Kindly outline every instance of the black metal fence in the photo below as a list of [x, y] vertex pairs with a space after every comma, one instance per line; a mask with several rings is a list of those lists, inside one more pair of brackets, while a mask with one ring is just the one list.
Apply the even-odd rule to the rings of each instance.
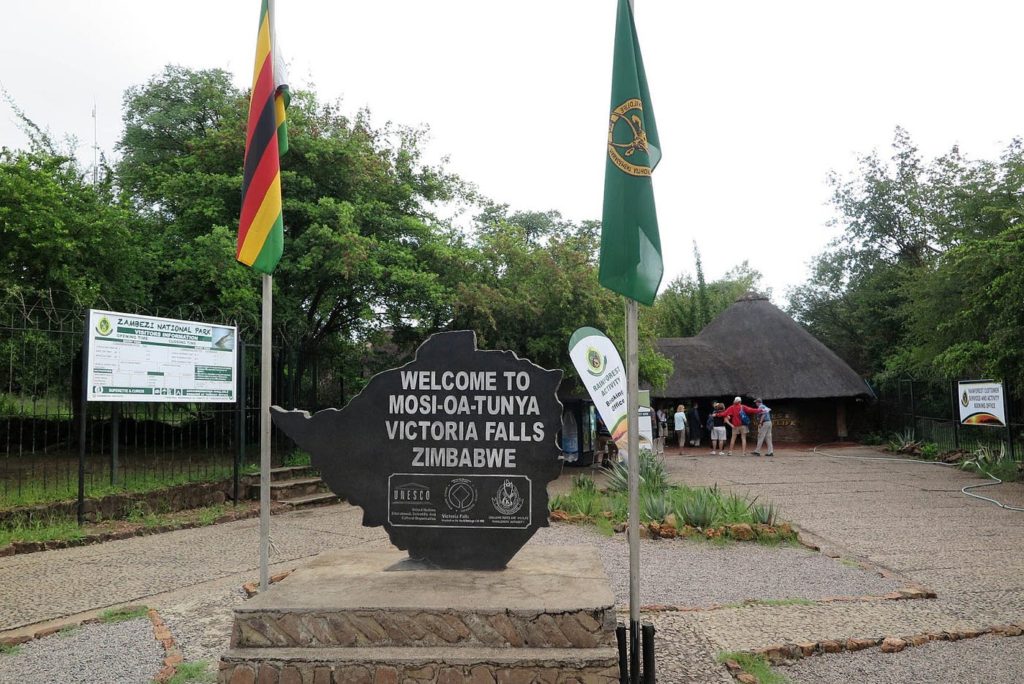
[[[79, 490], [79, 451], [81, 419], [85, 421], [85, 456], [82, 480], [87, 498], [118, 491], [142, 491], [190, 482], [225, 480], [255, 467], [259, 459], [260, 348], [258, 344], [239, 344], [239, 400], [234, 404], [150, 402], [88, 402], [81, 407], [81, 356], [86, 307], [56, 304], [50, 296], [30, 297], [0, 296], [0, 509], [76, 498]], [[285, 348], [274, 348], [273, 404], [314, 410], [343, 401], [343, 388], [337, 368], [314, 357], [299, 361]], [[277, 466], [294, 450], [292, 443], [274, 429], [272, 436], [272, 458]], [[177, 312], [165, 314], [136, 311], [132, 313], [210, 322], [225, 322], [204, 312]], [[295, 378], [296, 367], [305, 368], [301, 378]]]
[[876, 389], [879, 399], [875, 407], [875, 422], [884, 433], [911, 431], [915, 439], [936, 444], [941, 452], [957, 450], [973, 451], [983, 446], [992, 449], [1006, 448], [1010, 457], [1020, 460], [1024, 454], [1024, 402], [1015, 399], [1008, 384], [1004, 383], [1004, 392], [1007, 398], [1007, 427], [960, 425], [957, 403], [957, 380], [937, 381], [903, 379], [883, 384]]

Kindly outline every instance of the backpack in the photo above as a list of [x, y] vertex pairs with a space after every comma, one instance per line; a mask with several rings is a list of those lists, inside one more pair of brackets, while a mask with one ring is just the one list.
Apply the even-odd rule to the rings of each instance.
[[750, 426], [750, 419], [747, 413], [741, 409], [740, 412], [741, 421], [744, 426]]

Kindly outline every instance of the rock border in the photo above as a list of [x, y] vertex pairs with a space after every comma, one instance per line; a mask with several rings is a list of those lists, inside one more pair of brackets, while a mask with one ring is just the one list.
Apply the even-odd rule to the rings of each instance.
[[[894, 600], [909, 600], [932, 599], [938, 598], [936, 592], [926, 587], [918, 585], [909, 586], [883, 595], [842, 596], [829, 596], [819, 599], [806, 599], [816, 604], [889, 601]], [[739, 609], [748, 607], [767, 606], [772, 607], [772, 603], [763, 603], [757, 599], [748, 599], [739, 604], [713, 604], [709, 606], [698, 607], [667, 604], [650, 604], [642, 605], [640, 609], [645, 612], [703, 612], [728, 609]]]
[[[906, 636], [892, 636], [865, 638], [853, 638], [779, 644], [775, 644], [760, 648], [741, 652], [762, 656], [772, 665], [783, 667], [801, 659], [829, 653], [854, 652], [878, 647], [879, 653], [892, 653], [899, 652], [909, 647], [917, 647], [933, 641], [956, 641], [975, 638], [986, 635], [1009, 637], [1019, 637], [1024, 635], [1024, 623], [1010, 623], [997, 625], [977, 630], [925, 632]], [[756, 684], [756, 680], [734, 660], [727, 660], [724, 664], [734, 680], [746, 684]]]
[[[259, 592], [259, 580], [253, 580], [243, 584], [241, 588], [246, 594], [247, 599], [256, 596]], [[269, 577], [269, 584], [277, 583], [283, 580], [293, 572], [295, 571], [295, 567], [293, 569], [280, 572]]]

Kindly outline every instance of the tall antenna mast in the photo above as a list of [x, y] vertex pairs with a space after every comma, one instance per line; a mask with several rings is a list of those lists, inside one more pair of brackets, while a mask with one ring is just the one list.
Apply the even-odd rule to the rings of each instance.
[[95, 100], [94, 101], [94, 105], [92, 111], [92, 116], [94, 124], [94, 142], [93, 149], [94, 153], [93, 182], [94, 186], [96, 186], [98, 182], [98, 149], [97, 126], [97, 114]]

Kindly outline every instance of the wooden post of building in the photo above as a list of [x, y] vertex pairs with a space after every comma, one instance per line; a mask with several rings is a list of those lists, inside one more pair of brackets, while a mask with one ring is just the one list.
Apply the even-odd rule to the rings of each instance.
[[846, 440], [848, 434], [846, 408], [846, 400], [842, 398], [836, 399], [836, 426], [837, 436], [840, 441]]

